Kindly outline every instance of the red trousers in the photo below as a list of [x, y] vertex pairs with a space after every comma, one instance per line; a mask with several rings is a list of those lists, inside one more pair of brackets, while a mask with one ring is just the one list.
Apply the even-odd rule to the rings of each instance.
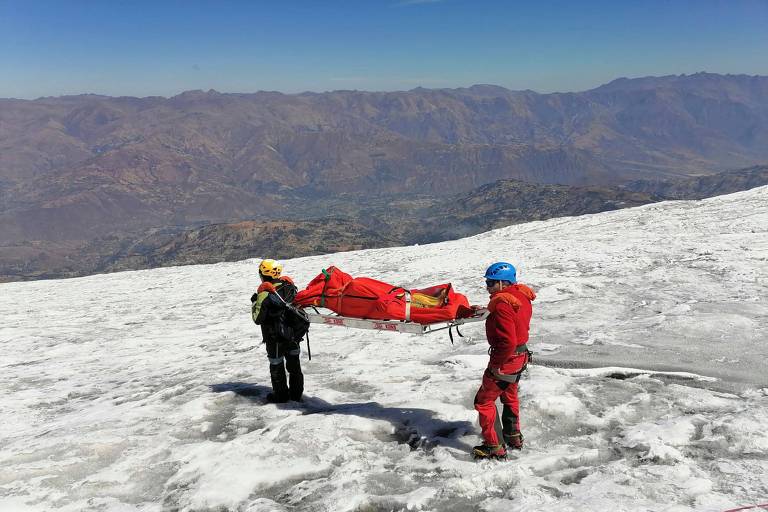
[[479, 419], [483, 440], [486, 445], [496, 445], [500, 444], [495, 428], [495, 423], [497, 415], [496, 401], [499, 397], [503, 405], [502, 420], [502, 430], [504, 435], [509, 435], [520, 431], [519, 414], [518, 384], [497, 380], [491, 376], [490, 371], [486, 371], [483, 377], [482, 384], [475, 397], [474, 405], [479, 414]]

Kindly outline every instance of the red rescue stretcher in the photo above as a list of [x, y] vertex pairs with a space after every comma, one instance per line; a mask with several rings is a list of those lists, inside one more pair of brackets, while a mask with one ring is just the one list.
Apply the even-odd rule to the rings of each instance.
[[[365, 277], [355, 278], [335, 267], [331, 266], [313, 279], [294, 299], [294, 305], [304, 308], [311, 322], [326, 325], [407, 333], [421, 335], [447, 329], [450, 338], [453, 343], [452, 329], [456, 328], [457, 333], [462, 336], [458, 326], [485, 320], [489, 312], [484, 308], [470, 306], [466, 297], [454, 291], [450, 283], [419, 289], [407, 289]], [[333, 314], [320, 313], [317, 308], [329, 309]]]

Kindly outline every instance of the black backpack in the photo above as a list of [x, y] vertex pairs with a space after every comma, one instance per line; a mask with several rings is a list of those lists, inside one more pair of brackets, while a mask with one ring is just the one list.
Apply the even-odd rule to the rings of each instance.
[[290, 341], [299, 342], [309, 331], [310, 322], [307, 313], [302, 309], [296, 307], [291, 304], [286, 303], [279, 324], [278, 322], [281, 337]]
[[280, 314], [279, 320], [277, 323], [278, 335], [283, 339], [287, 341], [300, 342], [304, 336], [308, 334], [310, 323], [309, 318], [307, 314], [303, 309], [299, 308], [288, 302], [278, 293], [274, 294], [283, 302], [284, 306]]

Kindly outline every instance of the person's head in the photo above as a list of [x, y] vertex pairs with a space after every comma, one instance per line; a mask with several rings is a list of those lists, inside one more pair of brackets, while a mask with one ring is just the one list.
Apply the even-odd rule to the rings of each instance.
[[259, 274], [263, 282], [264, 281], [269, 281], [279, 279], [281, 275], [282, 271], [282, 264], [272, 259], [265, 259], [260, 262], [259, 268]]
[[489, 266], [486, 271], [484, 276], [486, 280], [486, 287], [489, 293], [493, 293], [502, 289], [512, 284], [516, 283], [516, 269], [512, 264], [504, 262], [497, 262]]

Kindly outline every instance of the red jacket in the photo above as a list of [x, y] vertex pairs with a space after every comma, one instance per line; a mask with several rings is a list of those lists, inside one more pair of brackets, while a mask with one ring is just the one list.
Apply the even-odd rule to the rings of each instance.
[[490, 359], [488, 368], [499, 368], [503, 374], [511, 371], [520, 371], [515, 367], [523, 365], [521, 359], [515, 351], [517, 346], [525, 344], [529, 337], [529, 329], [532, 312], [532, 302], [536, 296], [532, 289], [522, 284], [514, 284], [492, 294], [488, 307], [490, 314], [486, 321], [486, 335], [490, 348]]

